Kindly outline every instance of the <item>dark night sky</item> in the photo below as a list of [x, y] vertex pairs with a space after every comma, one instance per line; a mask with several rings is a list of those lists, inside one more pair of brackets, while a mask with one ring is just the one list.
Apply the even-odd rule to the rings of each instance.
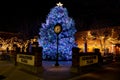
[[8, 1], [4, 0], [4, 2], [0, 2], [0, 31], [15, 32], [23, 32], [28, 30], [28, 32], [32, 34], [36, 34], [38, 32], [40, 25], [41, 27], [41, 22], [45, 22], [46, 17], [50, 10], [52, 8], [57, 5], [55, 4], [60, 1], [61, 2], [65, 5], [62, 5], [67, 8], [70, 17], [71, 17], [75, 20], [76, 24], [76, 28], [79, 30], [81, 29], [81, 26], [78, 24], [83, 23], [88, 25], [83, 25], [82, 27], [89, 26], [90, 24], [94, 23], [95, 19], [97, 21], [102, 21], [109, 22], [106, 24], [119, 25], [120, 25], [120, 1], [118, 0], [32, 0], [34, 1], [27, 0], [29, 1], [22, 0], [24, 1], [20, 0], [21, 1], [17, 0], [12, 2], [11, 0]]

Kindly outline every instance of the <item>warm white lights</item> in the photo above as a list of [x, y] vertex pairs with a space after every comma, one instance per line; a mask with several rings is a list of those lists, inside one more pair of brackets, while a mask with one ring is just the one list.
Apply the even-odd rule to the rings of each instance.
[[64, 5], [60, 2], [56, 4], [58, 5], [56, 6], [62, 6]]

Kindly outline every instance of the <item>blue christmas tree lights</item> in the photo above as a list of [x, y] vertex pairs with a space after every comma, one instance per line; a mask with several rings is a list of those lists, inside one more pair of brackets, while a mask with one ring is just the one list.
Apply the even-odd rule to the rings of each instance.
[[58, 37], [59, 39], [58, 50], [59, 56], [59, 60], [68, 60], [72, 59], [72, 48], [77, 46], [76, 42], [75, 44], [75, 39], [74, 35], [76, 31], [74, 20], [68, 16], [68, 12], [67, 9], [62, 6], [58, 5], [56, 6], [50, 10], [50, 11], [46, 19], [46, 23], [42, 23], [39, 34], [40, 36], [39, 41], [38, 39], [40, 46], [44, 47], [43, 48], [43, 59], [50, 59], [54, 60], [56, 57], [57, 48], [56, 45], [57, 47], [56, 40], [57, 36], [55, 32], [54, 31], [54, 26], [58, 23], [60, 23], [62, 25], [62, 29], [63, 29], [61, 33], [60, 33]]

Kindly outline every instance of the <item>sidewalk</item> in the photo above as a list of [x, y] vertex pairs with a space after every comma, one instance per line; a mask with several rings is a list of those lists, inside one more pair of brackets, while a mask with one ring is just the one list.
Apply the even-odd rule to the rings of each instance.
[[0, 61], [0, 80], [120, 80], [120, 75], [119, 77], [120, 71], [119, 66], [120, 68], [120, 62], [118, 63], [114, 63], [114, 62], [109, 64], [103, 65], [100, 69], [93, 71], [89, 71], [85, 73], [84, 72], [76, 73], [71, 73], [70, 70], [71, 66], [71, 62], [62, 62], [58, 63], [61, 65], [59, 67], [55, 67], [54, 64], [56, 63], [51, 61], [49, 62], [43, 61], [43, 63], [44, 71], [36, 75], [36, 74], [31, 73], [18, 69], [19, 68], [15, 66], [9, 62], [4, 61]]
[[76, 75], [71, 73], [70, 72], [71, 62], [62, 62], [58, 63], [61, 65], [59, 67], [55, 67], [54, 64], [56, 62], [43, 62], [43, 66], [45, 70], [37, 75], [29, 73], [29, 72], [24, 71], [20, 70], [15, 66], [12, 64], [8, 62], [2, 61], [0, 61], [0, 75], [6, 78], [4, 79], [0, 79], [1, 80], [66, 80]]
[[29, 74], [25, 72], [21, 71], [18, 69], [17, 68], [17, 67], [12, 64], [8, 62], [2, 61], [0, 61], [0, 76], [1, 76], [5, 79], [0, 79], [1, 80], [38, 80], [38, 77], [34, 75]]

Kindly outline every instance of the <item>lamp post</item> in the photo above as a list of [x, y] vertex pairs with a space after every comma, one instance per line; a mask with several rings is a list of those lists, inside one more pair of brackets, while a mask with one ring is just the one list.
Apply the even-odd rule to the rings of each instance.
[[58, 41], [59, 41], [59, 37], [58, 37], [62, 30], [62, 28], [61, 24], [57, 23], [54, 28], [54, 32], [55, 32], [57, 36], [57, 50], [56, 57], [56, 61], [55, 66], [59, 66], [58, 59], [59, 56], [57, 55], [59, 55], [58, 50], [58, 46], [59, 42]]

